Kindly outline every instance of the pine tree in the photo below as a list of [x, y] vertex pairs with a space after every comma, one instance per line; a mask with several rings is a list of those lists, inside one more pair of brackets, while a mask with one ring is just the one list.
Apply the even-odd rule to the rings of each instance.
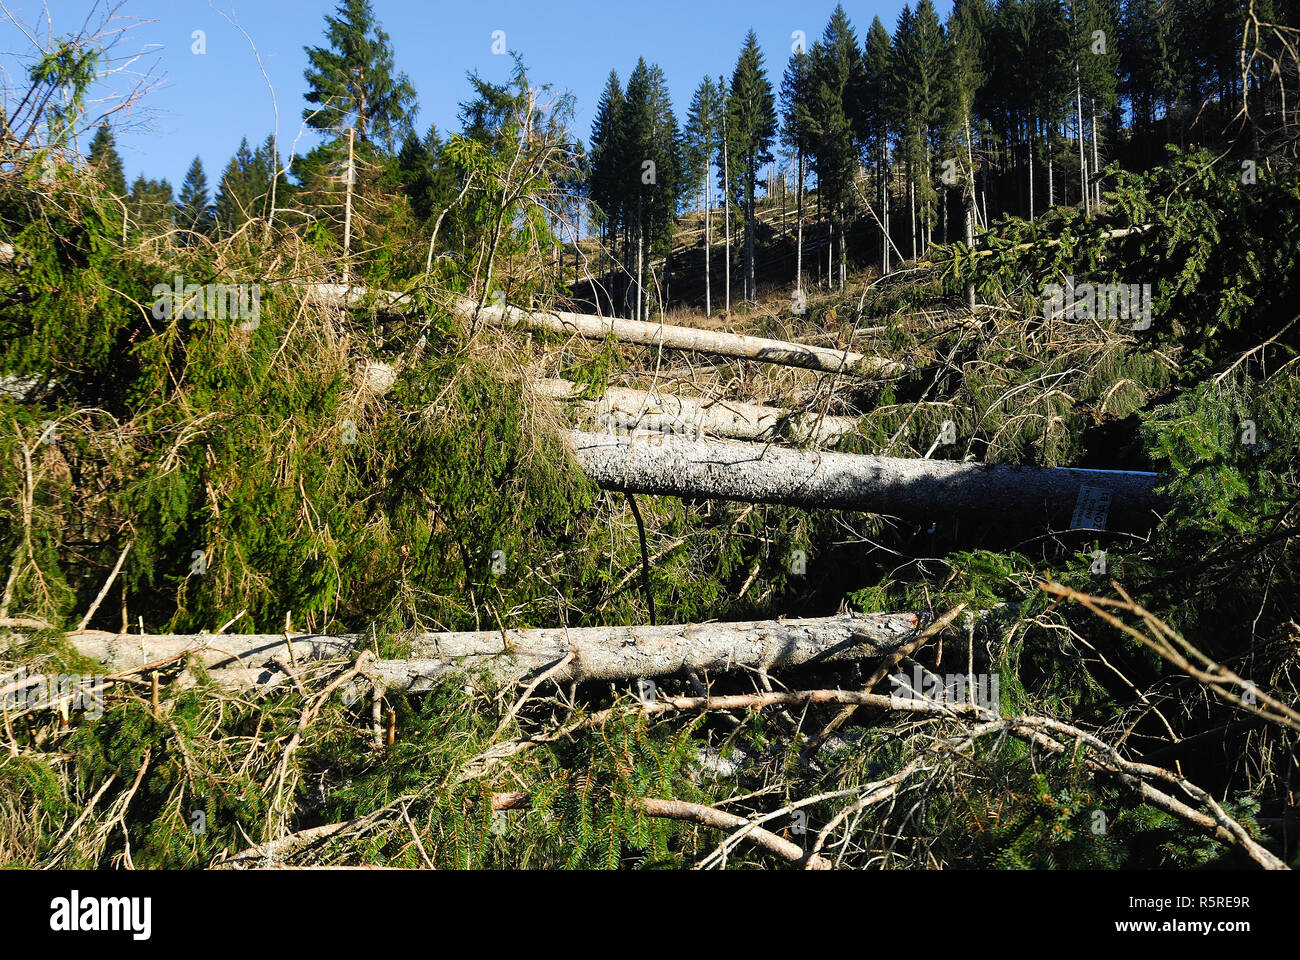
[[304, 99], [314, 106], [304, 109], [303, 117], [311, 128], [340, 135], [351, 127], [360, 141], [382, 145], [390, 154], [394, 146], [410, 129], [411, 117], [415, 109], [415, 91], [406, 75], [394, 72], [394, 56], [389, 36], [378, 24], [369, 0], [343, 0], [336, 9], [337, 16], [326, 16], [328, 47], [305, 47], [310, 66], [304, 74], [309, 87]]
[[97, 130], [89, 146], [87, 162], [94, 174], [113, 196], [124, 198], [128, 195], [122, 160], [116, 148], [115, 138], [107, 124], [103, 124]]
[[206, 175], [200, 158], [196, 156], [189, 168], [181, 188], [176, 216], [177, 225], [180, 229], [205, 235], [211, 228], [213, 221], [213, 212]]
[[752, 305], [756, 299], [754, 240], [757, 172], [760, 165], [774, 159], [769, 151], [776, 132], [775, 100], [771, 85], [763, 68], [763, 58], [755, 32], [751, 29], [747, 35], [732, 76], [729, 91], [727, 139], [730, 153], [738, 165], [746, 214], [745, 231], [745, 296]]

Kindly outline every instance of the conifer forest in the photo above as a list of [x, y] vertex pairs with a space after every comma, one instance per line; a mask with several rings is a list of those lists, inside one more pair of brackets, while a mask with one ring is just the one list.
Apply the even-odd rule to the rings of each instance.
[[[351, 867], [457, 870], [1283, 870], [1300, 866], [1300, 11], [1290, 0], [901, 0], [789, 5], [788, 30], [746, 29], [744, 4], [717, 4], [739, 26], [683, 71], [666, 26], [573, 53], [608, 78], [588, 91], [532, 66], [541, 48], [510, 24], [462, 38], [484, 70], [421, 65], [420, 37], [392, 28], [403, 0], [321, 0], [277, 48], [225, 12], [258, 101], [244, 129], [221, 129], [225, 165], [135, 121], [156, 95], [129, 0], [19, 6], [5, 0], [0, 104], [0, 866], [23, 870], [176, 871]], [[170, 74], [206, 40], [177, 3]], [[290, 88], [257, 71], [298, 56]]]

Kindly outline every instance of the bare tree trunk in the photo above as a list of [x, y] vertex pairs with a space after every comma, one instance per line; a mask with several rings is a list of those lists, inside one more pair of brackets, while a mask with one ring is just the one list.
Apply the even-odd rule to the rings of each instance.
[[726, 129], [726, 117], [724, 112], [723, 119], [723, 133], [724, 187], [723, 191], [725, 234], [725, 311], [729, 313], [731, 309], [731, 261], [730, 257], [731, 243], [730, 196], [729, 163]]
[[344, 259], [343, 276], [343, 282], [345, 286], [349, 284], [351, 268], [350, 259], [352, 212], [352, 201], [355, 178], [354, 151], [354, 128], [349, 126], [348, 157], [345, 208], [344, 241], [343, 255]]
[[705, 278], [706, 284], [705, 295], [706, 317], [711, 317], [711, 267], [710, 263], [711, 249], [711, 242], [710, 227], [711, 223], [710, 188], [710, 164], [706, 159], [704, 181], [705, 229]]
[[643, 306], [643, 257], [644, 249], [643, 244], [644, 234], [642, 216], [642, 199], [638, 193], [637, 232], [636, 275], [636, 309], [634, 315], [636, 319], [640, 320], [644, 319]]
[[892, 238], [890, 232], [890, 203], [892, 191], [893, 170], [889, 160], [887, 143], [881, 143], [881, 154], [882, 172], [881, 176], [882, 204], [882, 275], [890, 273], [890, 248], [892, 244]]
[[747, 211], [745, 244], [746, 242], [745, 292], [747, 302], [752, 306], [756, 301], [756, 288], [754, 239], [756, 210], [756, 170], [751, 157], [747, 162]]
[[913, 261], [918, 260], [918, 247], [917, 226], [915, 181], [909, 170], [909, 180], [908, 184], [911, 221], [911, 238]]
[[[976, 203], [976, 189], [971, 138], [971, 131], [969, 113], [964, 118], [964, 126], [966, 137], [966, 148], [968, 164], [968, 181], [969, 193], [965, 207], [966, 225], [966, 246], [973, 251], [975, 244], [975, 225], [978, 215]], [[975, 289], [973, 283], [968, 283], [966, 290], [969, 310], [974, 313], [976, 305]]]
[[1076, 110], [1080, 172], [1081, 194], [1086, 216], [1090, 216], [1091, 212], [1090, 192], [1088, 181], [1087, 164], [1084, 145], [1084, 130], [1082, 110], [1081, 78], [1079, 65], [1076, 58]]
[[1029, 217], [1031, 223], [1034, 219], [1035, 204], [1034, 181], [1034, 120], [1031, 119], [1028, 125], [1028, 141], [1027, 145], [1028, 173]]
[[639, 436], [616, 438], [573, 431], [566, 434], [578, 464], [593, 482], [607, 490], [702, 499], [712, 498], [813, 508], [853, 510], [927, 520], [942, 516], [975, 517], [1002, 524], [1096, 526], [1089, 517], [1104, 516], [1105, 528], [1144, 528], [1153, 521], [1155, 473], [963, 463], [795, 450], [781, 447], [657, 436], [654, 443]]
[[639, 429], [697, 437], [701, 435], [759, 441], [772, 441], [782, 439], [825, 446], [832, 445], [856, 429], [857, 420], [851, 417], [831, 416], [819, 417], [815, 411], [799, 411], [752, 403], [709, 400], [672, 394], [654, 393], [629, 388], [607, 387], [599, 400], [586, 400], [581, 397], [583, 386], [564, 380], [541, 380], [534, 385], [537, 394], [553, 399], [578, 402], [587, 408], [597, 430], [613, 428], [622, 435]]
[[803, 195], [804, 175], [802, 149], [797, 154], [796, 164], [797, 168], [797, 245], [796, 268], [796, 290], [803, 290]]
[[1055, 206], [1054, 179], [1054, 148], [1056, 128], [1054, 120], [1049, 126], [1049, 138], [1047, 155], [1048, 190], [1049, 194], [1048, 207], [1050, 209]]
[[[411, 643], [411, 660], [372, 660], [364, 666], [364, 675], [388, 686], [416, 691], [427, 689], [448, 675], [484, 671], [502, 682], [514, 682], [551, 670], [549, 678], [557, 682], [622, 680], [673, 675], [687, 669], [725, 672], [745, 668], [774, 670], [806, 664], [857, 660], [886, 654], [914, 638], [934, 617], [925, 613], [898, 612], [802, 619], [655, 626], [556, 628], [418, 634]], [[231, 685], [271, 685], [290, 680], [280, 669], [261, 665], [273, 661], [350, 657], [370, 643], [369, 635], [312, 636], [258, 635], [119, 636], [102, 634], [77, 636], [71, 640], [80, 653], [120, 672], [188, 652], [213, 670], [213, 678]]]
[[[1090, 97], [1092, 140], [1092, 168], [1095, 179], [1099, 173], [1099, 162], [1098, 133], [1095, 98]], [[1094, 181], [1094, 203], [1099, 206], [1101, 202], [1100, 185], [1099, 179]]]

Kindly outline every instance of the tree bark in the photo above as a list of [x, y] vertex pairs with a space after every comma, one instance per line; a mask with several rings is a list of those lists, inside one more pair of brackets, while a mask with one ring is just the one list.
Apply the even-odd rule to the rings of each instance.
[[[614, 336], [624, 343], [694, 351], [722, 356], [737, 357], [826, 372], [852, 373], [868, 377], [901, 375], [909, 369], [903, 364], [892, 360], [824, 347], [674, 325], [557, 311], [528, 311], [508, 306], [482, 305], [462, 297], [452, 309], [464, 317], [478, 316], [488, 322], [502, 327], [523, 326], [599, 340]], [[337, 307], [365, 307], [370, 299], [377, 308], [398, 312], [404, 309], [403, 294], [330, 284], [312, 284], [307, 287], [308, 298], [317, 303]]]
[[803, 290], [803, 187], [804, 181], [803, 158], [802, 149], [797, 154], [796, 166], [797, 170], [797, 243], [796, 266], [796, 290]]
[[702, 499], [712, 498], [813, 508], [854, 510], [926, 520], [941, 516], [974, 517], [1020, 525], [1073, 525], [1073, 515], [1097, 499], [1108, 499], [1105, 528], [1139, 529], [1150, 524], [1158, 502], [1153, 492], [1155, 473], [963, 463], [796, 450], [774, 446], [714, 441], [693, 441], [667, 436], [621, 438], [573, 431], [566, 434], [578, 465], [595, 484], [609, 490]]
[[[871, 614], [843, 614], [822, 618], [653, 626], [591, 627], [425, 633], [412, 639], [409, 660], [371, 660], [364, 672], [387, 686], [415, 691], [428, 689], [447, 675], [483, 671], [503, 682], [518, 681], [555, 668], [548, 676], [555, 681], [620, 680], [671, 675], [688, 668], [721, 672], [746, 668], [778, 669], [875, 657], [905, 644], [933, 619], [927, 613], [895, 612]], [[286, 665], [302, 661], [352, 657], [371, 643], [369, 635], [308, 636], [260, 635], [70, 635], [70, 642], [81, 653], [118, 672], [189, 654], [214, 671], [214, 677], [233, 686], [272, 685], [290, 680], [278, 666], [263, 667], [275, 659]]]
[[[616, 428], [620, 433], [639, 429], [693, 436], [705, 435], [737, 439], [770, 441], [784, 439], [800, 443], [811, 442], [818, 445], [833, 445], [856, 428], [856, 418], [827, 416], [818, 421], [816, 414], [751, 403], [703, 399], [608, 386], [600, 399], [582, 401], [592, 412], [594, 421], [604, 429]], [[541, 380], [535, 386], [540, 395], [559, 400], [579, 400], [580, 385], [563, 380]]]

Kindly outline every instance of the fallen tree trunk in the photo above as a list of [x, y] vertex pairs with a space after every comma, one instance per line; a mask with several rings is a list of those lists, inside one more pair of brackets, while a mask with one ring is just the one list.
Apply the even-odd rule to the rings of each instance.
[[621, 431], [648, 430], [698, 437], [702, 435], [750, 440], [788, 440], [831, 446], [856, 429], [857, 420], [849, 417], [827, 416], [819, 420], [816, 414], [751, 403], [703, 399], [617, 387], [607, 387], [599, 400], [586, 400], [580, 396], [581, 385], [559, 379], [539, 381], [535, 386], [536, 393], [553, 399], [581, 402], [590, 410], [598, 428], [616, 428]]
[[[412, 690], [427, 689], [448, 673], [485, 671], [501, 681], [513, 681], [549, 670], [556, 681], [617, 680], [671, 675], [684, 669], [723, 671], [747, 667], [777, 669], [815, 663], [874, 657], [904, 644], [933, 619], [927, 614], [901, 612], [800, 619], [683, 625], [564, 628], [426, 633], [411, 641], [409, 659], [372, 661], [365, 673], [388, 686]], [[262, 669], [272, 660], [288, 666], [305, 660], [354, 656], [370, 642], [365, 635], [316, 636], [254, 635], [146, 635], [72, 634], [68, 639], [79, 652], [118, 672], [189, 654], [236, 685], [276, 683], [285, 678], [283, 671]]]
[[690, 498], [710, 498], [814, 508], [855, 510], [920, 519], [952, 515], [996, 518], [1019, 523], [1053, 525], [1068, 523], [1070, 529], [1138, 528], [1151, 523], [1158, 502], [1153, 493], [1156, 474], [1122, 471], [961, 463], [797, 450], [765, 445], [715, 441], [694, 441], [655, 433], [621, 437], [570, 431], [566, 435], [578, 465], [595, 484], [609, 490]]
[[[520, 326], [601, 340], [614, 336], [623, 343], [691, 351], [760, 361], [826, 372], [851, 374], [868, 377], [895, 376], [907, 372], [904, 364], [892, 360], [824, 347], [668, 324], [556, 311], [531, 311], [513, 307], [481, 304], [460, 297], [452, 309], [462, 317], [478, 317], [496, 326], [505, 327]], [[308, 297], [315, 302], [337, 307], [356, 307], [371, 304], [386, 309], [401, 311], [404, 295], [389, 291], [375, 291], [335, 284], [313, 284], [308, 286]]]

